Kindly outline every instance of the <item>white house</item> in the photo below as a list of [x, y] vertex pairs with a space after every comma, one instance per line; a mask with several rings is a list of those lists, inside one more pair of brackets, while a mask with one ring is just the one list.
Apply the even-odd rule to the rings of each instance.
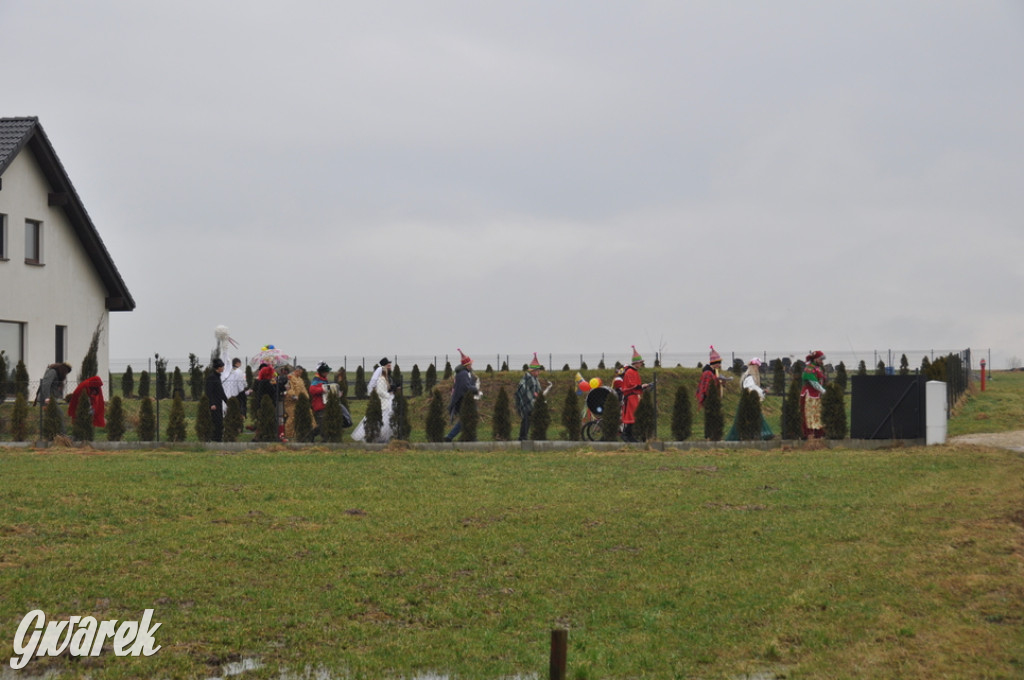
[[73, 366], [69, 380], [76, 378], [97, 326], [101, 329], [97, 358], [99, 376], [106, 382], [109, 368], [109, 312], [134, 310], [135, 303], [38, 120], [34, 117], [0, 118], [0, 350], [4, 350], [10, 368], [23, 359], [33, 383], [40, 380], [48, 364], [66, 360]]

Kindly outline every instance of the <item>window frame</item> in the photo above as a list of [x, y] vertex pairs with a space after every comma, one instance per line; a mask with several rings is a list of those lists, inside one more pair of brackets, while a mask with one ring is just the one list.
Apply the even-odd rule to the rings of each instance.
[[9, 245], [7, 227], [8, 220], [6, 214], [0, 213], [0, 261], [6, 261], [9, 259], [8, 254], [8, 249]]
[[[33, 265], [43, 265], [43, 222], [38, 220], [25, 219], [25, 263]], [[35, 257], [30, 257], [29, 247], [34, 245]]]

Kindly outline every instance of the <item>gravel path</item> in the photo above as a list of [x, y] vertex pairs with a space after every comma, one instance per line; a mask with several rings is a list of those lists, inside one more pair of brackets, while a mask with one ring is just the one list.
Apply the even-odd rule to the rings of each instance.
[[1008, 449], [1020, 452], [1024, 452], [1024, 430], [1007, 432], [963, 435], [948, 439], [950, 443], [957, 443], [979, 445]]

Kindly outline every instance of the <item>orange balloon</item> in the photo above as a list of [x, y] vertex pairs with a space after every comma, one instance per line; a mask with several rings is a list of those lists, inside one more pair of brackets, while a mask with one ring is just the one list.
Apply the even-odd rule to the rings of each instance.
[[591, 384], [584, 380], [578, 384], [579, 389], [583, 392], [588, 392], [591, 388]]

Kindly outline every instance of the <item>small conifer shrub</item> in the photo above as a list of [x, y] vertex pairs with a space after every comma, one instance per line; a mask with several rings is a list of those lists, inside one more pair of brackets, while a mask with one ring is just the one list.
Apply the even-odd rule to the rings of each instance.
[[148, 396], [143, 398], [140, 407], [139, 414], [138, 437], [139, 441], [150, 442], [156, 440], [156, 424], [153, 400]]
[[[81, 382], [98, 374], [98, 362], [97, 360], [98, 348], [102, 327], [102, 320], [98, 324], [92, 335], [89, 347], [80, 367], [78, 381]], [[90, 439], [81, 441], [92, 441]]]
[[471, 394], [466, 394], [461, 403], [459, 411], [459, 417], [462, 424], [462, 429], [459, 435], [460, 441], [467, 442], [474, 442], [478, 441], [478, 433], [479, 419], [478, 402]]
[[[223, 423], [223, 442], [237, 442], [244, 428], [244, 422], [238, 397], [230, 397], [228, 401]], [[206, 396], [201, 395], [200, 401]]]
[[183, 399], [185, 398], [184, 381], [183, 375], [179, 367], [175, 367], [172, 377], [172, 396], [179, 396]]
[[826, 386], [824, 395], [822, 397], [822, 417], [825, 428], [825, 434], [828, 439], [841, 440], [847, 437], [847, 425], [844, 395], [843, 390], [835, 381]]
[[29, 410], [28, 401], [26, 397], [22, 392], [18, 391], [15, 396], [14, 404], [11, 414], [10, 434], [13, 441], [22, 442], [27, 440], [29, 433]]
[[638, 404], [634, 415], [635, 419], [633, 430], [633, 436], [640, 441], [647, 441], [656, 438], [656, 417], [653, 392], [642, 396]]
[[425, 425], [425, 432], [428, 442], [439, 442], [444, 441], [446, 424], [444, 403], [442, 393], [437, 389], [432, 390]]
[[361, 365], [356, 368], [356, 372], [354, 391], [354, 395], [355, 399], [362, 399], [368, 396], [367, 386], [365, 378], [365, 371]]
[[506, 390], [502, 385], [497, 393], [493, 409], [492, 428], [492, 438], [496, 441], [509, 441], [511, 438], [512, 422], [511, 424], [510, 400]]
[[692, 431], [693, 420], [692, 405], [689, 392], [690, 388], [686, 385], [679, 385], [676, 391], [673, 407], [671, 426], [673, 438], [677, 441], [684, 441], [690, 438]]
[[295, 407], [294, 416], [295, 421], [294, 423], [296, 441], [305, 442], [310, 440], [313, 427], [312, 411], [309, 396], [305, 393], [300, 393]]
[[0, 405], [5, 401], [8, 391], [7, 379], [8, 373], [8, 364], [6, 355], [4, 351], [0, 349]]
[[160, 400], [168, 398], [170, 389], [167, 373], [167, 360], [156, 353], [154, 362], [155, 368], [155, 382], [156, 398]]
[[19, 360], [15, 367], [14, 378], [14, 384], [15, 394], [23, 394], [28, 401], [29, 374], [23, 360]]
[[581, 410], [579, 396], [577, 394], [575, 385], [571, 385], [567, 390], [563, 403], [561, 417], [561, 423], [563, 427], [563, 434], [566, 439], [570, 441], [579, 441], [581, 437]]
[[[181, 442], [186, 440], [186, 428], [184, 406], [182, 395], [176, 392], [173, 398], [167, 425], [166, 433], [167, 441], [172, 442]], [[180, 370], [177, 375], [180, 376]]]
[[278, 426], [274, 403], [272, 399], [269, 395], [263, 395], [259, 409], [259, 416], [256, 434], [256, 440], [263, 442], [270, 442], [279, 440], [278, 431]]
[[782, 411], [781, 435], [783, 440], [796, 440], [802, 438], [802, 417], [800, 405], [801, 379], [794, 375], [792, 379], [783, 402]]
[[761, 400], [757, 393], [751, 390], [742, 389], [738, 406], [735, 425], [737, 438], [742, 441], [752, 441], [761, 439], [761, 429], [762, 417]]
[[703, 404], [704, 418], [704, 434], [706, 440], [713, 441], [721, 441], [724, 430], [724, 420], [721, 395], [721, 390], [713, 388], [708, 390]]
[[106, 416], [106, 435], [108, 441], [121, 441], [125, 433], [125, 418], [123, 404], [123, 398], [119, 395], [112, 396]]
[[75, 441], [90, 442], [94, 440], [94, 436], [93, 415], [90, 401], [83, 392], [78, 402], [74, 417], [72, 419], [72, 437]]
[[403, 441], [409, 441], [412, 430], [412, 425], [409, 412], [408, 400], [405, 396], [402, 390], [396, 390], [392, 406], [392, 410], [390, 418], [390, 426], [392, 433], [392, 438]]
[[341, 396], [333, 391], [329, 391], [327, 395], [326, 401], [321, 435], [326, 442], [335, 443], [341, 442], [343, 434], [344, 428]]
[[150, 397], [151, 378], [150, 374], [147, 370], [143, 370], [140, 374], [138, 388], [138, 396], [144, 399]]
[[868, 375], [866, 364], [864, 360], [861, 360], [858, 365], [857, 376], [864, 376]]
[[437, 371], [435, 366], [432, 362], [427, 368], [425, 372], [425, 382], [424, 387], [425, 391], [430, 392], [433, 390], [437, 383]]
[[536, 441], [546, 441], [548, 438], [548, 431], [551, 421], [550, 412], [545, 395], [541, 392], [535, 399], [530, 417], [530, 439]]
[[785, 379], [786, 373], [784, 363], [778, 358], [772, 361], [772, 392], [776, 395], [781, 396], [785, 394]]
[[880, 360], [876, 366], [875, 375], [886, 375], [886, 366], [884, 360]]
[[417, 364], [414, 364], [411, 372], [409, 388], [412, 397], [415, 398], [421, 396], [423, 392], [423, 382], [421, 372]]
[[128, 365], [121, 379], [121, 389], [123, 398], [128, 399], [134, 396], [135, 385], [134, 374], [132, 367]]
[[838, 384], [841, 390], [845, 391], [848, 383], [848, 375], [845, 363], [841, 361], [836, 367], [835, 380], [836, 384]]
[[368, 402], [365, 413], [365, 421], [364, 425], [365, 435], [365, 442], [370, 443], [379, 441], [383, 427], [383, 412], [379, 394], [375, 390], [369, 394]]
[[453, 370], [452, 366], [450, 362], [446, 360], [446, 363], [444, 368], [443, 377], [444, 380], [447, 380], [451, 378], [453, 374]]
[[619, 441], [621, 432], [621, 406], [615, 393], [613, 392], [607, 396], [602, 410], [600, 427], [601, 433], [601, 441]]
[[62, 418], [59, 406], [56, 399], [50, 399], [45, 406], [42, 427], [42, 438], [47, 441], [53, 441], [56, 436], [63, 433]]
[[197, 407], [194, 427], [198, 442], [204, 442], [212, 441], [213, 433], [213, 426], [212, 417], [209, 399], [204, 392], [200, 397]]

